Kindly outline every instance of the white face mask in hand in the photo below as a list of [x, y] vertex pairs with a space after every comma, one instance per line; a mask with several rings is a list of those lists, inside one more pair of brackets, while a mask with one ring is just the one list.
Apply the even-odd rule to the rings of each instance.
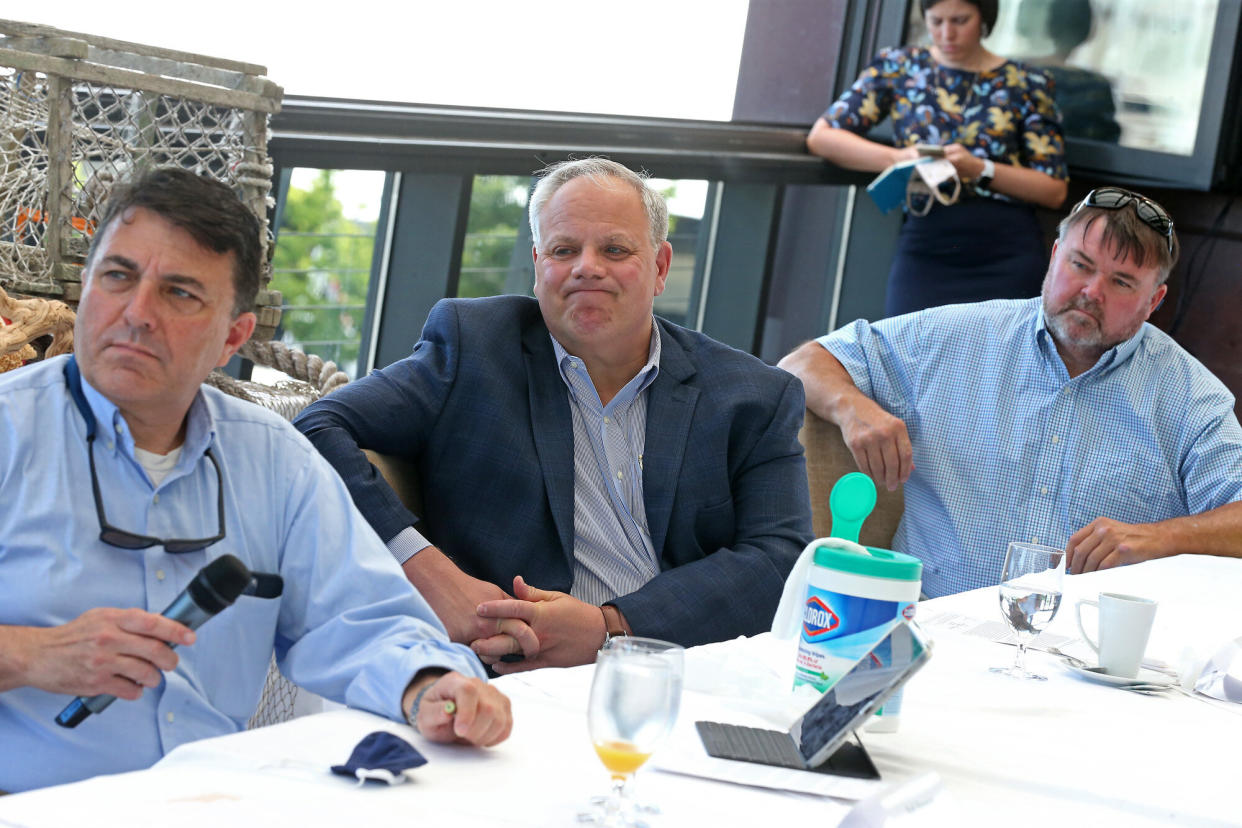
[[[945, 206], [953, 205], [960, 196], [961, 182], [952, 163], [946, 159], [941, 158], [922, 162], [916, 165], [907, 185], [907, 208], [911, 215], [924, 216], [930, 211], [933, 199]], [[943, 185], [951, 181], [953, 186], [947, 192]]]

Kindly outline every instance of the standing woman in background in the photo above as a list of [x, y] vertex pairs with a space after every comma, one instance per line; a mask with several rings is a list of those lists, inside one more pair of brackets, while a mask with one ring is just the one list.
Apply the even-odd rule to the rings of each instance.
[[[1038, 294], [1048, 259], [1043, 237], [1032, 204], [1057, 209], [1068, 193], [1064, 142], [1050, 79], [1044, 73], [992, 53], [980, 43], [996, 23], [997, 0], [919, 0], [933, 46], [884, 49], [844, 95], [818, 119], [807, 138], [808, 150], [844, 168], [878, 172], [897, 162], [918, 157], [917, 143], [941, 146], [963, 184], [959, 201], [947, 207], [936, 203], [925, 216], [906, 216], [888, 277], [886, 316], [943, 304], [998, 298], [1027, 298]], [[862, 136], [891, 113], [898, 146], [887, 146]]]

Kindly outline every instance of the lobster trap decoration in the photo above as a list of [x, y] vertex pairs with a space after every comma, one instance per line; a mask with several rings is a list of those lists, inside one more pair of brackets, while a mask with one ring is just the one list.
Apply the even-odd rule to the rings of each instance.
[[255, 338], [270, 339], [279, 323], [281, 296], [269, 288], [271, 234], [267, 224], [273, 169], [267, 149], [269, 115], [279, 111], [282, 89], [265, 77], [264, 67], [0, 19], [0, 285], [13, 294], [60, 299], [75, 307], [81, 291], [81, 271], [88, 245], [113, 184], [144, 168], [174, 165], [217, 178], [233, 188], [264, 225], [264, 271], [255, 310], [259, 317]]

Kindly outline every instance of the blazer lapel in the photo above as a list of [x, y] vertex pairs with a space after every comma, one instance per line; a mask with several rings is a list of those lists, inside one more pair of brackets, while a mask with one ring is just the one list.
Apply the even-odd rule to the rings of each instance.
[[555, 363], [555, 357], [548, 330], [541, 324], [531, 324], [522, 334], [533, 436], [550, 506], [562, 549], [571, 573], [573, 569], [574, 507], [574, 475], [573, 430], [566, 388]]
[[661, 558], [693, 414], [700, 392], [698, 388], [686, 383], [697, 371], [682, 347], [656, 321], [661, 337], [661, 358], [659, 374], [648, 390], [647, 427], [643, 457], [644, 500], [649, 531], [657, 558]]

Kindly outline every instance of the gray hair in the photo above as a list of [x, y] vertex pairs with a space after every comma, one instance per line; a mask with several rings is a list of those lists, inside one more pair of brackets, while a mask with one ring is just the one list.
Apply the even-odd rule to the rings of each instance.
[[609, 179], [617, 179], [632, 187], [638, 195], [649, 225], [649, 232], [653, 247], [657, 249], [667, 240], [669, 220], [668, 207], [664, 196], [650, 185], [648, 176], [644, 173], [637, 173], [619, 163], [603, 157], [591, 157], [554, 163], [544, 169], [530, 199], [528, 213], [533, 242], [538, 249], [540, 245], [539, 217], [547, 203], [562, 186], [577, 177], [586, 177], [599, 186], [610, 187]]

